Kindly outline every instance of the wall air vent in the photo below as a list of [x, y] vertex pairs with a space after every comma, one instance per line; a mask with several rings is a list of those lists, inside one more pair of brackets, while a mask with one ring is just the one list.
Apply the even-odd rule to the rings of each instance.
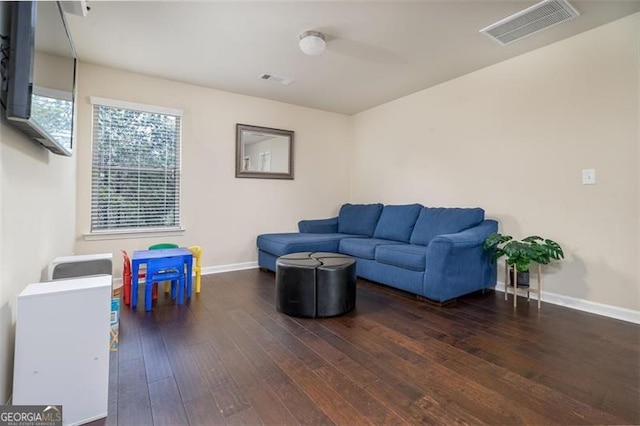
[[528, 8], [499, 21], [480, 30], [480, 32], [485, 34], [502, 45], [506, 45], [520, 39], [536, 33], [550, 27], [566, 21], [580, 15], [566, 0], [545, 0]]
[[286, 77], [273, 74], [264, 73], [258, 77], [262, 80], [265, 80], [270, 82], [277, 83], [287, 86], [291, 84], [294, 80], [293, 78]]

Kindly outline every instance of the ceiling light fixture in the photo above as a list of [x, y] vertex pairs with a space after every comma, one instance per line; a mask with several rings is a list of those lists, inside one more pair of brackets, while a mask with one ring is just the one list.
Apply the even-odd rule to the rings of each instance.
[[314, 31], [309, 30], [304, 32], [300, 35], [299, 46], [302, 51], [307, 55], [314, 56], [321, 54], [324, 50], [326, 45], [325, 38], [324, 34], [320, 32]]

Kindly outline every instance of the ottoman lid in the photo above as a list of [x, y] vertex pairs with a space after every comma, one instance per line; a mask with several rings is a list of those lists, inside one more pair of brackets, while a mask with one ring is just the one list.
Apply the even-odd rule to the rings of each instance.
[[343, 269], [355, 263], [355, 260], [352, 258], [344, 259], [346, 258], [322, 258], [321, 260], [322, 264], [317, 269]]
[[338, 253], [330, 252], [312, 252], [314, 253], [309, 253], [310, 257], [318, 259], [331, 258], [352, 259], [352, 257], [350, 256]]
[[277, 259], [276, 264], [282, 266], [293, 266], [301, 268], [306, 268], [335, 269], [339, 269], [347, 267], [355, 263], [355, 261], [352, 257], [338, 253], [324, 252], [299, 252], [281, 256]]
[[320, 261], [321, 265], [317, 268], [322, 269], [339, 269], [350, 266], [356, 262], [352, 257], [346, 255], [335, 253], [327, 253], [319, 252], [317, 253], [312, 253], [311, 257]]
[[314, 252], [294, 252], [296, 253], [292, 253], [281, 256], [277, 259], [289, 260], [304, 259], [309, 259], [313, 253]]
[[310, 257], [312, 253], [310, 252], [300, 252], [298, 253], [293, 253], [279, 257], [276, 262], [277, 265], [286, 266], [293, 266], [301, 268], [309, 268], [314, 269], [323, 264], [318, 260]]

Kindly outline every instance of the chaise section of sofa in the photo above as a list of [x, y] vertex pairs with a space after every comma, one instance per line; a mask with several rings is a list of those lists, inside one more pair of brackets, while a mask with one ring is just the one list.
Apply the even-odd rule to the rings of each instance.
[[339, 252], [339, 245], [341, 240], [347, 238], [367, 238], [373, 235], [383, 208], [383, 204], [356, 205], [346, 204], [341, 207], [338, 217], [326, 219], [300, 221], [298, 225], [300, 233], [261, 234], [257, 237], [258, 259], [259, 266], [275, 272], [275, 264], [278, 257], [289, 253], [310, 251], [311, 252]]
[[484, 211], [479, 208], [436, 208], [424, 207], [419, 204], [399, 205], [366, 204], [360, 205], [345, 204], [341, 207], [338, 217], [318, 220], [304, 220], [299, 223], [299, 233], [265, 234], [258, 236], [259, 266], [274, 271], [277, 257], [298, 251], [337, 252], [355, 257], [357, 276], [413, 293], [438, 302], [444, 302], [475, 291], [496, 285], [496, 262], [483, 250], [483, 243], [487, 236], [497, 231], [497, 221], [484, 219]]
[[292, 253], [299, 252], [327, 252], [338, 253], [339, 243], [343, 238], [352, 237], [359, 237], [356, 235], [334, 233], [304, 233], [279, 233], [258, 235], [257, 244], [259, 248], [258, 257], [259, 266], [275, 272], [276, 259], [281, 256]]

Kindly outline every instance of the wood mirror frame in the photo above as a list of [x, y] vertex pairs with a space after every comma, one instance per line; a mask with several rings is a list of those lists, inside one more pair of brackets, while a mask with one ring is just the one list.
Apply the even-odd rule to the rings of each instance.
[[294, 131], [240, 124], [236, 124], [236, 178], [289, 179], [293, 180], [293, 151]]

